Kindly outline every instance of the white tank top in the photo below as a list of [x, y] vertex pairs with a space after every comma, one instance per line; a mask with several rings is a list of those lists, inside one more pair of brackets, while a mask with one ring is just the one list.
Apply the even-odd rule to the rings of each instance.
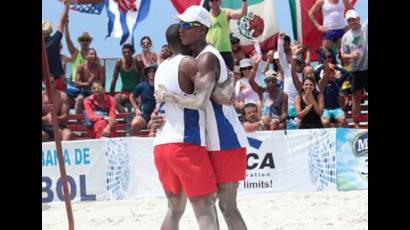
[[[162, 144], [175, 143], [188, 143], [205, 146], [205, 112], [202, 110], [194, 110], [183, 107], [175, 103], [161, 103], [160, 110], [164, 111], [164, 115], [166, 120], [165, 124], [161, 129], [157, 130], [156, 137], [154, 141], [154, 146]], [[158, 89], [158, 85], [161, 84], [165, 86], [168, 90], [181, 95], [188, 95], [182, 91], [179, 85], [178, 72], [179, 66], [182, 60], [185, 56], [178, 54], [178, 55], [168, 58], [159, 65], [155, 75], [155, 89]]]
[[[206, 122], [206, 142], [208, 151], [216, 151], [233, 149], [245, 147], [247, 143], [247, 137], [242, 125], [239, 120], [236, 112], [233, 106], [220, 105], [210, 100], [205, 110]], [[218, 81], [220, 83], [224, 82], [228, 76], [227, 68], [223, 59], [218, 50], [216, 50], [212, 45], [208, 45], [198, 54], [197, 59], [202, 54], [208, 52], [212, 53], [218, 58], [220, 66], [220, 75]]]
[[343, 0], [339, 0], [337, 4], [331, 4], [328, 0], [324, 0], [324, 3], [322, 9], [323, 18], [324, 22], [324, 26], [328, 28], [329, 30], [333, 30], [344, 29], [345, 25], [344, 12], [345, 8], [344, 5]]

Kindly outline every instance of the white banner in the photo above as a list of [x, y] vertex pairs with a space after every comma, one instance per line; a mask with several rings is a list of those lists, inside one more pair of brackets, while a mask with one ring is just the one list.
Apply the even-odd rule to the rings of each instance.
[[[264, 131], [249, 134], [249, 145], [247, 149], [247, 175], [246, 180], [240, 183], [239, 194], [245, 194], [271, 192], [298, 191], [313, 191], [336, 190], [336, 129], [312, 129], [310, 130]], [[78, 141], [64, 142], [63, 147], [67, 160], [66, 165], [70, 184], [72, 188], [74, 201], [97, 200], [110, 199], [114, 200], [144, 197], [165, 196], [163, 191], [154, 162], [153, 149], [153, 138], [127, 137], [123, 138], [109, 138], [87, 141]], [[43, 203], [54, 202], [63, 200], [59, 169], [57, 163], [57, 154], [54, 148], [54, 143], [43, 143]]]
[[[72, 201], [89, 201], [102, 200], [106, 199], [105, 165], [104, 146], [104, 142], [100, 140], [89, 140], [85, 141], [69, 141], [62, 144], [67, 176]], [[42, 202], [45, 203], [60, 201], [64, 201], [62, 181], [60, 175], [57, 153], [54, 142], [50, 142], [42, 144]]]

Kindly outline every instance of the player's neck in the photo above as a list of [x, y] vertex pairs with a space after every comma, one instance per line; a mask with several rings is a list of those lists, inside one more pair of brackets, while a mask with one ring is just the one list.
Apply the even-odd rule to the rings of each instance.
[[196, 43], [192, 44], [191, 47], [190, 47], [193, 53], [193, 56], [196, 57], [207, 45], [207, 43], [205, 39], [202, 39]]

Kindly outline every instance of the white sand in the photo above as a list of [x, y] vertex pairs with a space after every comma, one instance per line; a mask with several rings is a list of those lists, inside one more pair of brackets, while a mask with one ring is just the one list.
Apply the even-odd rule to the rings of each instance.
[[[341, 192], [286, 193], [277, 193], [253, 195], [243, 195], [238, 198], [238, 206], [247, 225], [249, 230], [351, 230], [357, 230], [368, 229], [368, 190], [361, 191]], [[167, 206], [165, 198], [148, 198], [144, 199], [121, 201], [103, 201], [72, 204], [73, 208], [76, 230], [159, 230], [162, 220], [165, 215]], [[60, 203], [47, 208], [43, 208], [42, 217], [42, 230], [57, 230], [68, 229], [67, 221], [64, 204]], [[180, 225], [180, 230], [194, 230], [198, 228], [191, 206], [188, 204]], [[221, 214], [218, 209], [219, 223], [222, 230], [228, 230]]]

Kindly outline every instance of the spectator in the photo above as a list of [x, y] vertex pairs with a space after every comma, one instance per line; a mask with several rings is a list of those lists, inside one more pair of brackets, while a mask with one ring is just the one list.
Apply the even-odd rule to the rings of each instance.
[[73, 62], [72, 57], [68, 56], [67, 56], [63, 54], [62, 53], [63, 46], [61, 42], [59, 46], [60, 52], [60, 57], [64, 73], [64, 75], [65, 75], [67, 67], [68, 62], [69, 63], [72, 63]]
[[[284, 91], [288, 96], [288, 115], [292, 118], [296, 117], [295, 102], [295, 98], [301, 91], [301, 87], [298, 91], [296, 88], [292, 78], [290, 62], [292, 59], [292, 51], [290, 47], [290, 38], [283, 33], [279, 33], [278, 42], [278, 50], [279, 62], [284, 74]], [[296, 75], [299, 82], [302, 82], [303, 76], [299, 68]], [[293, 127], [287, 126], [288, 130]], [[300, 63], [303, 59], [299, 58]]]
[[[71, 140], [71, 130], [66, 127], [65, 124], [67, 120], [69, 111], [69, 101], [67, 95], [62, 91], [56, 89], [56, 82], [54, 78], [50, 76], [50, 88], [52, 91], [54, 98], [54, 108], [56, 108], [56, 112], [58, 121], [60, 135], [62, 140]], [[42, 141], [50, 141], [54, 139], [54, 134], [52, 126], [51, 113], [50, 111], [45, 111], [43, 108], [42, 115]], [[42, 106], [46, 105], [52, 102], [49, 98], [46, 91], [43, 91], [42, 96]]]
[[[308, 15], [313, 24], [323, 35], [322, 40], [322, 47], [332, 49], [333, 44], [336, 44], [338, 51], [341, 46], [341, 39], [344, 33], [345, 26], [344, 15], [345, 10], [354, 9], [350, 1], [351, 0], [317, 0], [316, 2], [310, 10]], [[323, 25], [320, 25], [315, 16], [321, 9], [323, 17]]]
[[352, 103], [352, 115], [354, 123], [356, 128], [359, 128], [359, 122], [358, 118], [360, 114], [360, 104], [363, 91], [364, 89], [368, 93], [368, 24], [367, 20], [362, 26], [360, 23], [360, 18], [357, 12], [353, 10], [349, 10], [346, 14], [346, 19], [348, 22], [350, 29], [344, 35], [342, 39], [342, 57], [346, 62], [351, 63], [352, 87], [353, 94]]
[[90, 134], [92, 138], [110, 137], [114, 137], [115, 133], [115, 129], [114, 125], [116, 122], [116, 117], [115, 110], [116, 106], [115, 99], [109, 95], [104, 93], [104, 88], [101, 81], [94, 81], [92, 84], [92, 95], [88, 97], [84, 100], [84, 106], [85, 110], [84, 115], [84, 119], [87, 125], [90, 129]]
[[[155, 73], [158, 66], [154, 64], [149, 66], [144, 69], [144, 73], [147, 77], [147, 80], [141, 82], [135, 89], [131, 97], [130, 96], [130, 101], [135, 110], [135, 116], [131, 123], [132, 135], [141, 135], [141, 130], [147, 128], [151, 117], [151, 114], [155, 108], [156, 102], [154, 96], [154, 83]], [[137, 97], [140, 100], [136, 100]]]
[[68, 49], [73, 61], [71, 68], [72, 68], [72, 82], [76, 82], [75, 81], [77, 74], [77, 69], [79, 65], [84, 64], [86, 63], [87, 59], [86, 59], [88, 51], [92, 42], [93, 38], [88, 32], [84, 32], [79, 36], [77, 40], [79, 43], [81, 47], [79, 51], [74, 45], [71, 39], [69, 31], [69, 25], [68, 27], [69, 22], [67, 21], [65, 32], [65, 36]]
[[[143, 67], [145, 68], [153, 64], [159, 64], [161, 60], [160, 61], [160, 56], [155, 53], [151, 51], [152, 43], [152, 42], [149, 36], [145, 36], [141, 38], [140, 44], [142, 49], [142, 53], [137, 54], [136, 59], [141, 62], [143, 63]], [[148, 76], [143, 76], [146, 77]]]
[[233, 70], [234, 62], [232, 54], [232, 49], [230, 40], [230, 36], [229, 21], [232, 19], [239, 19], [247, 14], [248, 7], [247, 6], [247, 1], [243, 0], [241, 10], [227, 10], [229, 9], [222, 10], [220, 6], [221, 4], [221, 0], [208, 0], [210, 10], [211, 22], [207, 35], [206, 40], [214, 46], [221, 54], [229, 70]]
[[88, 50], [86, 64], [79, 64], [76, 74], [77, 74], [75, 81], [75, 85], [78, 90], [75, 106], [75, 110], [76, 114], [80, 114], [82, 111], [82, 107], [84, 98], [92, 94], [91, 87], [94, 81], [98, 81], [102, 83], [103, 89], [105, 84], [105, 72], [104, 67], [100, 65], [97, 55], [96, 51], [93, 47]]
[[251, 132], [263, 130], [270, 130], [269, 123], [270, 125], [271, 120], [269, 116], [265, 116], [261, 117], [256, 104], [254, 103], [248, 103], [244, 105], [243, 110], [244, 121], [243, 124], [244, 130], [247, 132]]
[[236, 99], [235, 106], [236, 110], [242, 110], [244, 104], [251, 102], [256, 104], [260, 109], [260, 98], [258, 94], [254, 91], [249, 82], [249, 80], [255, 78], [256, 70], [262, 57], [259, 56], [254, 64], [252, 64], [252, 60], [247, 58], [240, 61], [240, 70], [242, 73], [242, 78], [238, 80], [235, 84], [235, 93]]
[[[265, 82], [267, 86], [266, 90], [269, 94], [271, 103], [270, 109], [271, 119], [269, 126], [270, 131], [271, 130], [286, 129], [287, 114], [288, 106], [287, 101], [288, 103], [288, 98], [287, 94], [280, 89], [277, 85], [277, 73], [272, 70], [268, 70], [265, 74]], [[251, 80], [250, 83], [252, 87], [260, 96], [262, 99], [262, 95], [265, 90], [261, 86], [257, 85], [255, 81]]]
[[[329, 69], [327, 74], [324, 74], [323, 79], [326, 85], [323, 92], [324, 96], [324, 110], [322, 118], [322, 123], [324, 127], [330, 127], [330, 123], [332, 119], [336, 120], [340, 127], [347, 127], [346, 118], [344, 112], [341, 108], [339, 102], [339, 95], [343, 82], [347, 79], [348, 75], [347, 71], [343, 72], [342, 76], [338, 75], [340, 77], [336, 79], [335, 67], [333, 64], [329, 64], [325, 63], [325, 68]], [[324, 67], [319, 67], [322, 68]]]
[[167, 44], [163, 45], [161, 48], [160, 57], [160, 61], [159, 65], [161, 63], [169, 57], [173, 55], [172, 54], [171, 48], [170, 50]]
[[63, 35], [64, 29], [66, 27], [69, 9], [69, 3], [64, 0], [64, 9], [60, 19], [60, 23], [57, 28], [57, 31], [51, 36], [53, 29], [51, 24], [49, 21], [45, 20], [42, 21], [42, 32], [45, 38], [45, 43], [50, 74], [55, 80], [56, 85], [55, 86], [57, 90], [65, 91], [66, 87], [64, 80], [64, 70], [61, 62], [60, 53], [60, 46]]
[[300, 76], [302, 76], [302, 80], [303, 79], [307, 77], [311, 78], [315, 80], [315, 84], [319, 82], [319, 87], [317, 84], [315, 87], [318, 92], [322, 92], [325, 86], [324, 82], [318, 81], [321, 79], [317, 78], [316, 79], [315, 71], [312, 66], [308, 65], [306, 65], [305, 60], [303, 56], [303, 48], [296, 44], [292, 46], [292, 56], [291, 69], [292, 81], [295, 88], [299, 95], [300, 94], [302, 93], [303, 89], [302, 81], [300, 80]]
[[302, 86], [303, 84], [303, 90], [301, 95], [297, 95], [295, 99], [295, 106], [298, 118], [301, 119], [301, 123], [300, 128], [302, 129], [317, 128], [324, 128], [321, 121], [321, 117], [323, 113], [324, 101], [322, 93], [318, 93], [315, 88], [315, 80], [308, 77], [303, 79]]
[[284, 77], [283, 70], [280, 65], [279, 61], [279, 57], [278, 52], [274, 50], [270, 50], [267, 54], [267, 63], [265, 66], [264, 74], [265, 73], [270, 69], [270, 63], [274, 64], [273, 65], [273, 69], [277, 74], [277, 86], [281, 88], [283, 91], [284, 81]]
[[240, 66], [239, 65], [235, 65], [233, 71], [235, 78], [234, 76], [235, 82], [235, 83], [242, 78], [242, 74], [240, 68]]
[[234, 66], [239, 65], [240, 60], [241, 60], [247, 57], [246, 56], [242, 49], [240, 45], [240, 40], [234, 33], [230, 33], [230, 38], [232, 53], [233, 58]]
[[138, 62], [137, 60], [133, 59], [134, 49], [131, 44], [125, 44], [122, 48], [123, 57], [116, 62], [110, 88], [110, 95], [114, 95], [115, 87], [119, 76], [119, 74], [121, 78], [122, 86], [121, 92], [115, 95], [116, 103], [118, 112], [123, 113], [125, 112], [124, 105], [129, 102], [129, 97], [132, 92], [141, 81], [142, 69], [142, 62]]

